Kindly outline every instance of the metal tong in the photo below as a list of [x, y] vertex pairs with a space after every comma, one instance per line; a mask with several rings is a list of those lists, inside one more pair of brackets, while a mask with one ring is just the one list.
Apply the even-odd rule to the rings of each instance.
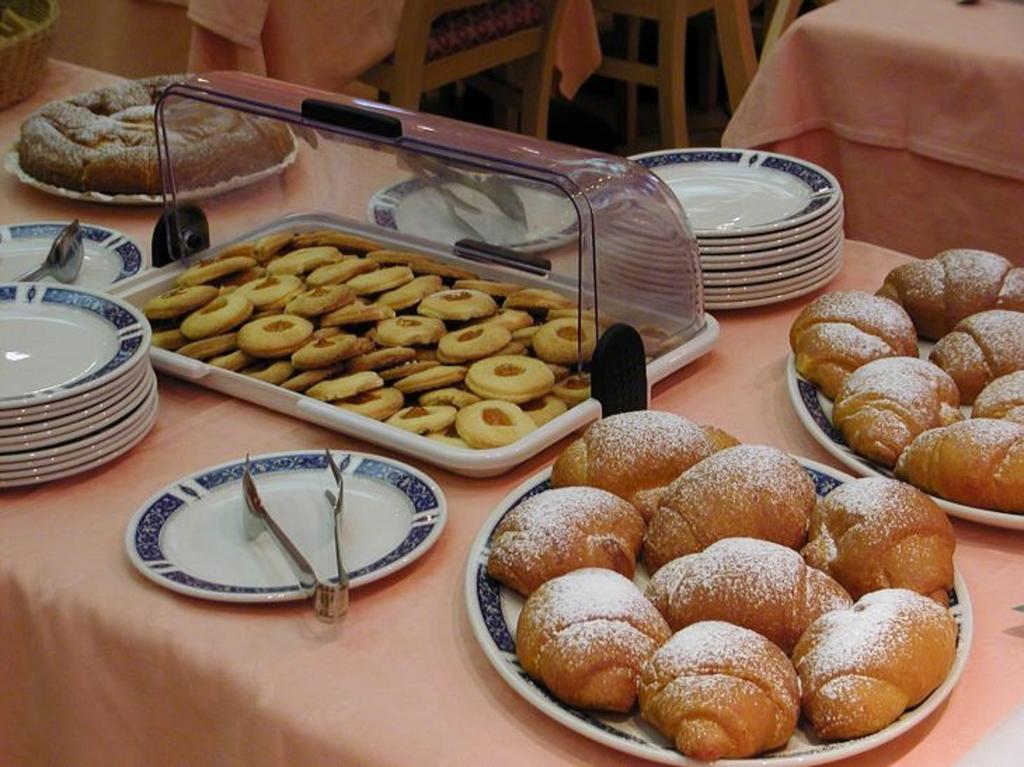
[[[315, 615], [322, 620], [331, 622], [344, 615], [348, 608], [348, 576], [341, 567], [339, 538], [340, 528], [337, 510], [334, 516], [334, 533], [336, 557], [339, 567], [339, 580], [336, 584], [319, 577], [305, 556], [270, 514], [259, 495], [251, 472], [248, 454], [243, 469], [244, 525], [245, 533], [250, 540], [254, 540], [265, 531], [269, 531], [292, 570], [300, 586], [307, 596], [313, 596]], [[340, 472], [328, 452], [328, 461], [339, 483], [339, 490], [335, 507], [343, 507], [343, 486], [340, 479]]]

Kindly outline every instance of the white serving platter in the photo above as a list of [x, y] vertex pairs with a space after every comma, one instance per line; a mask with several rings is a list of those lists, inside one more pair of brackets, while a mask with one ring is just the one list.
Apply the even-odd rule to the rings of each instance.
[[[137, 570], [158, 585], [183, 595], [216, 601], [266, 603], [306, 599], [282, 553], [267, 532], [251, 542], [243, 531], [242, 462], [236, 461], [205, 469], [175, 481], [149, 498], [132, 517], [124, 534], [128, 559]], [[342, 555], [353, 588], [375, 581], [411, 564], [431, 548], [445, 527], [447, 512], [444, 493], [432, 478], [408, 465], [381, 456], [333, 452], [345, 476], [345, 511], [341, 539]], [[253, 478], [268, 510], [323, 578], [334, 581], [333, 520], [323, 491], [337, 489], [322, 450], [278, 453], [252, 457]]]
[[[852, 471], [861, 476], [876, 476], [893, 477], [891, 471], [856, 454], [847, 445], [841, 433], [832, 425], [832, 402], [820, 392], [816, 386], [803, 378], [796, 370], [794, 357], [791, 352], [786, 359], [786, 379], [789, 398], [801, 424], [818, 444]], [[958, 503], [932, 495], [933, 500], [950, 515], [982, 524], [1013, 530], [1024, 530], [1024, 515], [981, 508]]]
[[[123, 279], [133, 276], [145, 267], [142, 251], [138, 244], [119, 231], [88, 222], [79, 226], [83, 237], [84, 255], [81, 271], [72, 285], [101, 290]], [[67, 222], [35, 222], [22, 224], [0, 225], [0, 282], [12, 280], [38, 266], [44, 261], [52, 243]], [[41, 282], [52, 283], [57, 281], [47, 275]]]
[[669, 186], [680, 201], [698, 238], [749, 236], [787, 229], [819, 219], [839, 205], [841, 194], [839, 184], [829, 172], [817, 165], [796, 158], [758, 150], [697, 148], [693, 149], [673, 149], [636, 155], [629, 158], [652, 170]]
[[[526, 674], [515, 655], [515, 629], [524, 600], [521, 596], [492, 579], [485, 573], [491, 538], [499, 522], [515, 505], [550, 487], [550, 467], [531, 477], [502, 500], [484, 524], [470, 548], [464, 583], [464, 596], [474, 636], [488, 660], [504, 681], [526, 701], [554, 720], [590, 739], [627, 754], [659, 763], [695, 767], [704, 763], [685, 757], [673, 748], [672, 744], [637, 714], [615, 715], [573, 708], [559, 701]], [[727, 759], [714, 762], [722, 767], [807, 767], [846, 759], [881, 746], [920, 724], [948, 697], [959, 680], [968, 659], [974, 630], [972, 609], [966, 585], [956, 571], [950, 609], [959, 629], [955, 659], [947, 678], [928, 698], [881, 731], [865, 737], [839, 742], [819, 741], [804, 719], [784, 749], [748, 759]], [[816, 491], [820, 497], [853, 478], [829, 467], [797, 457], [814, 482]], [[642, 588], [647, 578], [641, 567], [635, 582]]]

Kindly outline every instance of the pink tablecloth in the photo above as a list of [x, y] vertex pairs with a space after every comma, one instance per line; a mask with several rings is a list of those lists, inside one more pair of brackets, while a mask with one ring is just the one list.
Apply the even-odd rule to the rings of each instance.
[[[469, 480], [420, 464], [445, 488], [450, 522], [436, 546], [417, 563], [385, 580], [354, 590], [351, 615], [335, 632], [315, 622], [307, 605], [244, 607], [192, 600], [163, 590], [136, 573], [123, 554], [124, 527], [139, 505], [158, 488], [200, 468], [254, 453], [304, 448], [375, 449], [358, 441], [174, 379], [160, 377], [160, 414], [153, 432], [131, 453], [102, 469], [30, 490], [0, 492], [0, 763], [4, 765], [368, 765], [619, 765], [640, 763], [557, 725], [520, 698], [492, 669], [470, 631], [463, 593], [464, 568], [470, 544], [494, 505], [518, 483], [551, 463], [561, 445], [494, 480]], [[1011, 609], [1024, 601], [1024, 536], [956, 520], [957, 562], [974, 604], [975, 638], [964, 676], [948, 702], [904, 737], [849, 762], [849, 767], [950, 765], [1021, 703], [1024, 696], [1024, 617]], [[771, 444], [824, 463], [833, 462], [801, 427], [788, 401], [783, 376], [788, 326], [808, 297], [776, 306], [719, 315], [722, 337], [713, 352], [655, 387], [654, 406], [716, 424], [749, 442]], [[48, 197], [1, 175], [2, 222], [80, 217], [126, 231], [145, 245], [156, 211], [95, 206]], [[859, 242], [846, 243], [844, 270], [830, 287], [873, 289], [906, 256]], [[35, 104], [101, 83], [106, 76], [53, 63], [46, 82], [34, 102], [0, 114], [0, 142], [11, 140], [23, 115]]]
[[1024, 97], [1024, 4], [994, 0], [961, 6], [949, 0], [840, 0], [799, 18], [762, 65], [724, 135], [722, 145], [771, 149], [810, 159], [837, 173], [846, 194], [847, 234], [926, 258], [949, 247], [977, 247], [995, 250], [1024, 265]]
[[[303, 3], [301, 9], [288, 0], [190, 0], [189, 17], [194, 24], [188, 71], [202, 72], [223, 69], [237, 69], [331, 91], [342, 91], [361, 73], [387, 56], [393, 51], [404, 0], [365, 1], [361, 0], [314, 0]], [[556, 46], [555, 59], [559, 90], [569, 99], [597, 68], [602, 58], [591, 0], [570, 0]]]

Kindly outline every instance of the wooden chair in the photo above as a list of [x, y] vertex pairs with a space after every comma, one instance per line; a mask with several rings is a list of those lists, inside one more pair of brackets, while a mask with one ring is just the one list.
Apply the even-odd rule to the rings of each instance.
[[499, 0], [483, 3], [479, 0], [406, 0], [402, 12], [395, 51], [389, 59], [363, 74], [359, 79], [387, 93], [391, 104], [410, 109], [418, 109], [424, 92], [506, 65], [518, 64], [522, 77], [520, 112], [520, 131], [542, 138], [546, 137], [554, 65], [553, 60], [555, 40], [567, 0]]
[[[636, 85], [647, 85], [657, 88], [659, 97], [659, 118], [662, 143], [681, 148], [688, 145], [685, 99], [685, 49], [687, 19], [711, 10], [715, 15], [718, 45], [725, 74], [729, 100], [732, 110], [737, 107], [756, 71], [757, 61], [750, 19], [749, 0], [595, 0], [595, 9], [626, 17], [627, 23], [627, 50], [625, 58], [604, 56], [598, 74], [627, 83], [625, 115], [627, 144], [635, 139], [636, 109]], [[656, 21], [658, 29], [658, 60], [656, 66], [638, 62], [639, 30], [641, 20]]]
[[[762, 49], [762, 58], [766, 57], [774, 47], [778, 40], [794, 21], [799, 12], [802, 5], [801, 0], [775, 0], [766, 7], [765, 18], [770, 20], [766, 29]], [[828, 3], [833, 0], [814, 0], [814, 4], [820, 6]], [[770, 5], [774, 5], [773, 10]]]

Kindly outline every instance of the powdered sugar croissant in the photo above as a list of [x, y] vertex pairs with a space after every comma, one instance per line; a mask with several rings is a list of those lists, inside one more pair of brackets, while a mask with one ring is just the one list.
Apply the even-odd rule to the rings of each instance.
[[1024, 370], [998, 377], [990, 382], [981, 392], [975, 400], [972, 411], [972, 416], [976, 418], [999, 418], [1016, 422], [1024, 425]]
[[623, 712], [629, 711], [634, 706], [641, 664], [668, 638], [671, 632], [664, 620], [631, 581], [610, 570], [585, 568], [548, 581], [531, 595], [520, 614], [516, 634], [516, 652], [522, 666], [531, 677], [544, 683], [555, 696], [568, 704], [581, 707]]
[[970, 404], [987, 384], [996, 378], [1024, 368], [1024, 312], [1001, 310], [991, 310], [972, 315], [958, 323], [954, 330], [939, 340], [929, 356], [930, 361], [942, 368], [954, 379], [960, 392], [961, 402]]

